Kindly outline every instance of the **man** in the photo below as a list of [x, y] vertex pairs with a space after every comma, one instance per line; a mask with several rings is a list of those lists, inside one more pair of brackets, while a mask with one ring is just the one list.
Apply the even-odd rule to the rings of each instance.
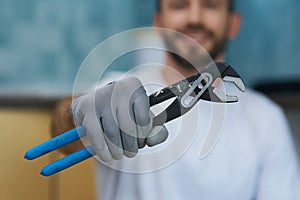
[[[119, 172], [100, 163], [98, 172], [99, 180], [99, 191], [100, 199], [207, 199], [211, 200], [224, 199], [292, 200], [300, 199], [299, 188], [300, 188], [299, 173], [296, 157], [287, 123], [280, 108], [260, 94], [250, 91], [240, 97], [239, 103], [228, 106], [222, 136], [212, 153], [205, 160], [199, 160], [195, 154], [199, 148], [198, 142], [194, 142], [188, 150], [177, 160], [171, 165], [160, 170], [148, 173], [136, 174]], [[52, 132], [56, 135], [74, 127], [73, 119], [86, 128], [92, 144], [99, 158], [104, 161], [126, 159], [130, 162], [130, 157], [135, 157], [146, 146], [155, 146], [169, 140], [175, 126], [174, 122], [169, 126], [152, 127], [151, 123], [152, 117], [146, 114], [149, 110], [149, 103], [144, 89], [138, 79], [128, 78], [110, 84], [98, 89], [93, 95], [85, 95], [76, 99], [72, 104], [70, 99], [66, 99], [58, 105], [52, 125]], [[233, 9], [233, 2], [229, 0], [160, 0], [154, 18], [154, 26], [171, 29], [185, 34], [191, 37], [204, 47], [215, 61], [223, 61], [226, 42], [237, 34], [240, 24], [240, 17]], [[150, 78], [159, 79], [168, 85], [180, 80], [181, 76], [175, 74], [180, 74], [186, 77], [196, 73], [197, 69], [191, 66], [183, 59], [171, 53], [166, 53], [165, 64], [174, 70], [173, 71], [166, 68], [159, 69], [159, 75]], [[200, 128], [196, 129], [201, 140], [211, 116], [210, 110], [205, 103], [199, 102], [200, 117], [197, 122]], [[122, 102], [115, 98], [111, 98], [114, 94], [131, 99], [125, 102], [132, 102], [135, 109], [131, 109], [125, 104], [126, 110], [120, 111]], [[97, 119], [90, 114], [91, 110], [89, 105], [94, 105], [93, 100], [95, 96]], [[76, 147], [72, 146], [65, 150], [70, 152], [78, 149], [82, 146], [78, 143]], [[127, 120], [133, 116], [136, 125], [130, 126]], [[141, 81], [146, 75], [149, 79], [149, 74], [141, 75]], [[72, 108], [73, 118], [70, 114], [70, 104]], [[126, 136], [127, 131], [135, 134]], [[193, 54], [187, 50], [187, 56]], [[184, 54], [185, 49], [178, 49]]]

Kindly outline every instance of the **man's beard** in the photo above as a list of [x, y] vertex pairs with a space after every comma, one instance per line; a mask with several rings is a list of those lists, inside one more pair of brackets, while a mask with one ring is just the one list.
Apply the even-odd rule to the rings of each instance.
[[201, 25], [197, 26], [189, 26], [185, 29], [180, 32], [183, 33], [194, 32], [201, 31], [205, 31], [209, 35], [209, 39], [213, 42], [211, 49], [205, 49], [199, 44], [195, 46], [190, 47], [190, 45], [182, 48], [188, 48], [188, 55], [184, 55], [176, 43], [180, 34], [174, 34], [170, 36], [168, 35], [164, 35], [164, 42], [166, 46], [170, 51], [168, 52], [172, 57], [176, 63], [180, 66], [186, 69], [191, 70], [197, 69], [198, 70], [204, 66], [215, 60], [218, 56], [224, 52], [226, 46], [227, 40], [226, 34], [221, 38], [217, 38], [215, 34], [207, 29]]

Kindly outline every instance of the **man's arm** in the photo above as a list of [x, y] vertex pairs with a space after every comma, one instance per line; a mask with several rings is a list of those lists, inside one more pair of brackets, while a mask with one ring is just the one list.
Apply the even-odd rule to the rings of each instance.
[[[74, 128], [75, 126], [73, 119], [70, 113], [70, 105], [72, 101], [72, 97], [66, 97], [58, 102], [55, 107], [51, 122], [50, 131], [52, 137], [58, 136], [59, 135], [69, 130]], [[60, 151], [66, 154], [69, 154], [79, 150], [83, 148], [84, 146], [81, 141], [82, 140], [79, 140], [72, 143], [61, 148], [60, 147]]]

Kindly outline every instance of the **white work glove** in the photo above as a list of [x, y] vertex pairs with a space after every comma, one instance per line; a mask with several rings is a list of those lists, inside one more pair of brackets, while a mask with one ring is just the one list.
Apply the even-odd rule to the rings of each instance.
[[87, 94], [77, 98], [72, 102], [71, 109], [76, 126], [82, 125], [85, 129], [94, 151], [102, 161], [111, 161], [111, 159], [120, 160], [124, 155], [128, 157], [134, 157], [138, 151], [139, 148], [143, 148], [145, 145], [152, 146], [161, 143], [167, 139], [168, 132], [165, 126], [159, 126], [153, 127], [152, 123], [153, 119], [153, 115], [150, 111], [149, 98], [146, 94], [146, 92], [139, 79], [132, 77], [128, 77], [118, 81], [116, 81], [97, 89], [95, 92]]

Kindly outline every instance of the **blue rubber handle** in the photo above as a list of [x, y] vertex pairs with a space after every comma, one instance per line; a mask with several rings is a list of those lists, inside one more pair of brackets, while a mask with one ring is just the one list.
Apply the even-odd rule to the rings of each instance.
[[73, 142], [86, 135], [83, 127], [81, 126], [79, 126], [66, 132], [43, 143], [27, 151], [24, 157], [25, 158], [29, 160], [35, 159], [59, 148]]
[[74, 165], [91, 157], [96, 154], [95, 153], [93, 150], [92, 146], [88, 146], [87, 148], [84, 148], [63, 158], [52, 163], [46, 166], [41, 170], [41, 174], [44, 176], [49, 176], [61, 171]]
[[[83, 126], [79, 126], [66, 132], [43, 143], [27, 151], [24, 157], [29, 160], [32, 160], [39, 157], [44, 155], [61, 147], [71, 143], [83, 137], [87, 135], [86, 134]], [[67, 156], [52, 163], [46, 166], [41, 170], [41, 174], [45, 176], [49, 176], [61, 171], [72, 166], [89, 158], [95, 154], [91, 145], [86, 148], [84, 148]]]

